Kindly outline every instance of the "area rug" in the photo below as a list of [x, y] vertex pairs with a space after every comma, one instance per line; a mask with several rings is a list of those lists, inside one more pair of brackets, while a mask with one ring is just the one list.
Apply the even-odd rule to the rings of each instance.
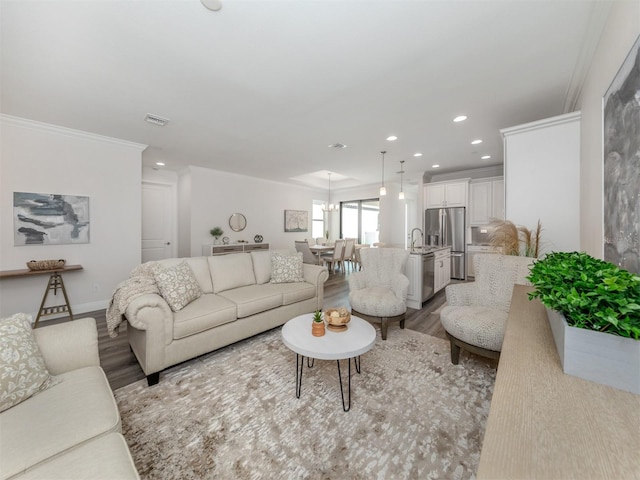
[[379, 331], [375, 347], [361, 357], [361, 375], [352, 370], [351, 410], [345, 413], [342, 408], [336, 361], [316, 361], [313, 367], [304, 369], [301, 398], [295, 396], [295, 354], [283, 346], [279, 328], [163, 371], [158, 385], [149, 388], [143, 380], [116, 390], [115, 395], [122, 418], [123, 432], [141, 477], [147, 479], [460, 479], [475, 478], [495, 377], [495, 369], [478, 359], [464, 355], [459, 366], [450, 363], [449, 342], [410, 330], [391, 329], [387, 341], [381, 341]]

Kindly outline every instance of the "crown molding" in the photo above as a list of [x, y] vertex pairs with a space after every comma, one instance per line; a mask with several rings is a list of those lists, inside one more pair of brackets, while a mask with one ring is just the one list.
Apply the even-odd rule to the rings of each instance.
[[147, 145], [106, 136], [91, 133], [37, 121], [4, 114], [0, 114], [0, 122], [5, 125], [13, 126], [42, 132], [53, 133], [61, 135], [104, 143], [112, 144], [134, 149], [142, 152], [149, 146]]

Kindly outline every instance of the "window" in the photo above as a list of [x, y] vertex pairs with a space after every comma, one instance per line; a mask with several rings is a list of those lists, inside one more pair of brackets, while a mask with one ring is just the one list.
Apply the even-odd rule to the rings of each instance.
[[312, 238], [324, 237], [326, 229], [325, 228], [324, 212], [323, 210], [324, 202], [319, 200], [314, 200], [312, 207]]
[[341, 218], [341, 238], [356, 238], [360, 244], [371, 244], [379, 240], [379, 199], [368, 199], [366, 200], [358, 200], [345, 202], [341, 202], [340, 206]]

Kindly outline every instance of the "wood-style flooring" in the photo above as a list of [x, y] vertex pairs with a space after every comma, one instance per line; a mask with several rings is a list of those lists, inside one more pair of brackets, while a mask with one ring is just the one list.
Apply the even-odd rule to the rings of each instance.
[[[77, 318], [92, 317], [96, 319], [98, 330], [99, 351], [101, 365], [105, 372], [113, 390], [145, 378], [145, 376], [129, 346], [127, 339], [126, 322], [121, 324], [119, 336], [115, 338], [110, 338], [107, 332], [105, 309], [75, 316]], [[446, 339], [444, 329], [440, 323], [438, 314], [432, 314], [445, 303], [444, 289], [424, 304], [421, 310], [408, 309], [404, 327], [441, 338]], [[325, 284], [324, 291], [324, 306], [347, 306], [349, 289], [347, 280], [349, 272], [344, 273], [332, 273]], [[41, 326], [68, 321], [68, 317], [42, 322]], [[389, 329], [389, 334], [393, 335], [393, 329], [397, 327], [398, 323], [391, 323]]]

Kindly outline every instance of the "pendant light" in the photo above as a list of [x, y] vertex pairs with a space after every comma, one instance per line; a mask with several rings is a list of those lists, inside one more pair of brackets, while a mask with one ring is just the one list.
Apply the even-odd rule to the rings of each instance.
[[328, 202], [323, 208], [324, 211], [332, 212], [335, 208], [337, 211], [337, 206], [334, 206], [331, 202], [331, 172], [329, 172], [328, 175], [329, 180], [328, 197]]
[[380, 196], [384, 196], [387, 194], [386, 189], [384, 185], [384, 156], [386, 153], [386, 151], [381, 151], [382, 157], [382, 181], [379, 193]]
[[404, 200], [405, 199], [405, 195], [403, 189], [403, 172], [404, 174], [403, 168], [404, 160], [399, 162], [401, 163], [401, 169], [400, 173], [401, 179], [401, 186], [400, 191], [398, 197], [400, 200]]

